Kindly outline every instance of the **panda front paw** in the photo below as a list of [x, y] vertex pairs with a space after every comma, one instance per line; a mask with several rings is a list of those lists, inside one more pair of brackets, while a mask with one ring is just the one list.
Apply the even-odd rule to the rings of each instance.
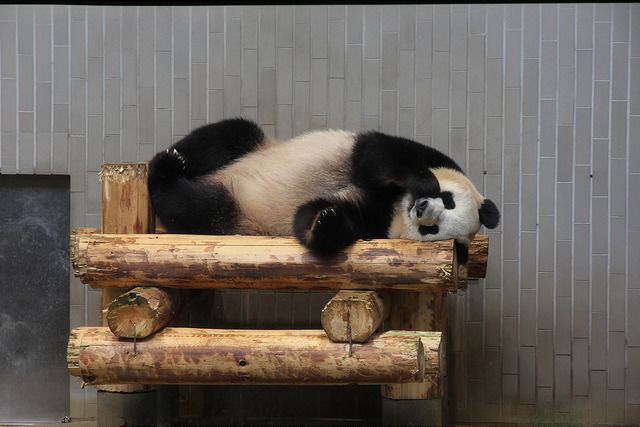
[[312, 250], [321, 253], [331, 253], [342, 249], [353, 243], [357, 240], [356, 234], [353, 228], [352, 222], [344, 210], [339, 206], [326, 202], [316, 201], [301, 207], [297, 213], [294, 226], [296, 235], [303, 245]]
[[311, 235], [319, 237], [332, 232], [339, 228], [340, 228], [340, 223], [344, 221], [346, 218], [336, 206], [332, 206], [321, 210], [317, 215], [311, 227]]

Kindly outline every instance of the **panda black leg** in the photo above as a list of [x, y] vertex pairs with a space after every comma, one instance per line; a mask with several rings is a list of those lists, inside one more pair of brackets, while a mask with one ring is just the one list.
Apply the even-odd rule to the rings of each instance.
[[184, 160], [184, 172], [187, 177], [194, 177], [210, 173], [220, 169], [240, 157], [254, 150], [264, 142], [265, 136], [261, 128], [255, 123], [245, 119], [239, 118], [235, 119], [227, 119], [205, 125], [194, 130], [172, 146], [168, 151], [173, 151]]
[[469, 259], [469, 251], [468, 246], [464, 244], [457, 241], [455, 241], [455, 246], [457, 259], [459, 264], [467, 264]]
[[150, 194], [151, 200], [155, 213], [168, 232], [183, 234], [235, 234], [239, 215], [239, 210], [234, 200], [225, 187], [221, 185], [208, 185], [181, 177], [166, 185], [157, 187]]
[[238, 212], [235, 202], [227, 190], [221, 185], [216, 186], [202, 183], [194, 178], [214, 172], [255, 149], [263, 143], [265, 138], [263, 132], [257, 124], [243, 119], [228, 119], [203, 126], [193, 131], [168, 149], [160, 152], [150, 161], [149, 168], [148, 186], [153, 209], [167, 229], [173, 233], [228, 234], [235, 232]]
[[317, 199], [299, 207], [294, 218], [294, 234], [302, 244], [311, 250], [322, 253], [331, 253], [343, 249], [353, 243], [362, 236], [357, 225], [358, 209], [353, 205], [346, 203], [338, 203], [323, 199]]

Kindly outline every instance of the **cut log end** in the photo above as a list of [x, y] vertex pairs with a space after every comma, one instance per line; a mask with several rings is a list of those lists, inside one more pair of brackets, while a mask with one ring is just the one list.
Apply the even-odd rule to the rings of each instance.
[[179, 294], [177, 290], [151, 287], [138, 287], [118, 297], [109, 305], [107, 317], [108, 326], [115, 336], [122, 338], [135, 338], [140, 339], [148, 337], [162, 328], [170, 321], [177, 310], [179, 303]]
[[378, 293], [374, 291], [357, 291], [341, 290], [326, 305], [322, 311], [321, 320], [323, 328], [331, 340], [337, 342], [364, 342], [378, 329], [388, 311], [388, 306]]

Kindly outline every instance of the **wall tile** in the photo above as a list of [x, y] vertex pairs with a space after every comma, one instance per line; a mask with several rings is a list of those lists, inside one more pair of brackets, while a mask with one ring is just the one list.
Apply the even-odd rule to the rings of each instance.
[[610, 41], [611, 25], [607, 22], [596, 22], [594, 25], [594, 80], [607, 80], [610, 75], [610, 71], [611, 39]]
[[519, 363], [520, 367], [519, 374], [519, 403], [522, 405], [526, 405], [535, 404], [536, 400], [536, 379], [535, 375], [536, 355], [536, 351], [535, 347], [521, 347], [519, 350]]
[[[571, 355], [571, 336], [572, 332], [571, 328], [572, 324], [571, 307], [571, 298], [569, 297], [556, 298], [555, 309], [555, 323], [554, 330], [555, 334], [554, 349], [556, 355]], [[567, 375], [567, 372], [560, 373], [563, 377]], [[564, 392], [568, 391], [567, 388], [563, 388]], [[556, 387], [561, 385], [556, 382]], [[568, 363], [567, 359], [561, 359]]]

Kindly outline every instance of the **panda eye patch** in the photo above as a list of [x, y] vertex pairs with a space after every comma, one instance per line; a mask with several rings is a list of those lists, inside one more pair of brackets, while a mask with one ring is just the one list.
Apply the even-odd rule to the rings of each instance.
[[455, 209], [456, 205], [452, 193], [448, 191], [445, 191], [440, 194], [440, 196], [443, 201], [445, 209], [452, 210], [450, 209]]
[[429, 226], [421, 225], [418, 230], [422, 236], [423, 235], [437, 234], [439, 233], [439, 229], [438, 225], [433, 225]]

